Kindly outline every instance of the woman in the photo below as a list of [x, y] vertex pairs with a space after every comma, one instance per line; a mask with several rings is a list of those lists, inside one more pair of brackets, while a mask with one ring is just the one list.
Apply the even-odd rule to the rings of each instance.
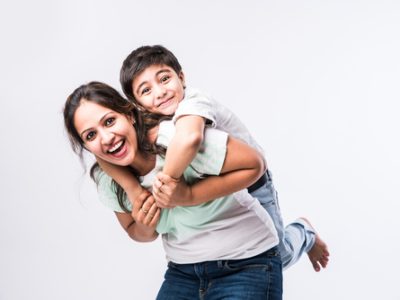
[[[129, 224], [136, 224], [134, 231], [145, 240], [151, 240], [161, 233], [167, 257], [169, 261], [163, 284], [156, 299], [223, 299], [282, 299], [282, 274], [280, 258], [275, 246], [279, 243], [271, 219], [256, 199], [252, 198], [245, 190], [207, 202], [201, 197], [195, 201], [205, 203], [193, 206], [181, 206], [160, 211], [152, 201], [144, 201], [138, 205], [134, 203], [131, 214], [120, 208], [128, 205], [110, 193], [109, 179], [103, 175], [99, 175], [99, 186], [110, 208], [114, 209], [121, 224], [129, 231]], [[64, 110], [64, 121], [74, 150], [81, 154], [84, 147], [98, 158], [112, 164], [123, 166], [129, 166], [133, 173], [140, 176], [143, 187], [150, 187], [155, 174], [163, 165], [162, 153], [154, 154], [151, 150], [160, 146], [166, 147], [175, 127], [166, 120], [145, 133], [141, 123], [141, 119], [133, 106], [110, 87], [101, 83], [93, 82], [76, 89], [68, 98]], [[252, 164], [257, 154], [249, 147], [217, 130], [207, 129], [205, 135], [205, 143], [203, 149], [185, 172], [184, 176], [195, 195], [206, 184], [213, 185], [220, 183], [246, 168], [246, 164]], [[252, 180], [257, 179], [260, 173], [254, 172], [254, 178], [244, 178], [243, 188], [250, 185]], [[224, 175], [198, 180], [207, 175], [217, 175], [221, 173], [227, 173]]]

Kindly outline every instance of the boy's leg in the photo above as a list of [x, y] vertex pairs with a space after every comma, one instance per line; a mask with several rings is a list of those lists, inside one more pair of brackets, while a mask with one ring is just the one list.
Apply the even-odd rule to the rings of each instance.
[[267, 171], [267, 182], [261, 187], [250, 194], [259, 200], [261, 204], [267, 211], [270, 215], [275, 225], [279, 238], [279, 243], [278, 248], [281, 253], [282, 263], [284, 269], [297, 262], [303, 253], [311, 250], [315, 242], [315, 231], [307, 222], [302, 219], [299, 219], [285, 227], [284, 227], [282, 219], [276, 190], [273, 185], [271, 172]]
[[303, 219], [299, 218], [285, 227], [284, 234], [284, 238], [281, 245], [285, 248], [284, 253], [282, 256], [283, 268], [285, 269], [296, 263], [300, 258], [303, 253], [308, 253], [311, 249], [315, 243], [316, 239], [316, 234], [313, 228], [306, 222]]

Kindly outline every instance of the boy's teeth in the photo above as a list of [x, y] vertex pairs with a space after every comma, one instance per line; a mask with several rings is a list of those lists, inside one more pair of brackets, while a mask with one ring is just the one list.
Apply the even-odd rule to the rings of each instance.
[[119, 148], [122, 144], [123, 141], [121, 141], [119, 142], [110, 149], [109, 148], [109, 152], [113, 152]]

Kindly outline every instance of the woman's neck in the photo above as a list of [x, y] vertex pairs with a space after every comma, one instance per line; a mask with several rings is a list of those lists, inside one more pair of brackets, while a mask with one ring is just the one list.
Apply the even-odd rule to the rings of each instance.
[[136, 158], [135, 160], [131, 165], [138, 173], [138, 175], [143, 176], [147, 174], [152, 170], [154, 169], [156, 162], [156, 155], [152, 154], [142, 153], [144, 152], [139, 152], [136, 154]]
[[[156, 162], [156, 156], [155, 154], [151, 154], [139, 151], [136, 155], [138, 157], [132, 165], [133, 168], [138, 172], [140, 176], [143, 176], [149, 173], [150, 171], [154, 169]], [[157, 125], [147, 131], [147, 138], [150, 143], [154, 144], [156, 141], [158, 134], [159, 126]]]

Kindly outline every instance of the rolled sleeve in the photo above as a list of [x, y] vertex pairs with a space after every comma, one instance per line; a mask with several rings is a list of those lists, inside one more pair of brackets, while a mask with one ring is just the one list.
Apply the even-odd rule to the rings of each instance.
[[206, 119], [206, 124], [211, 127], [216, 127], [216, 118], [215, 114], [214, 103], [209, 96], [195, 89], [188, 88], [185, 92], [185, 97], [180, 103], [174, 115], [173, 120], [174, 124], [180, 117], [187, 115], [194, 115], [202, 117]]
[[[113, 186], [112, 182], [112, 178], [105, 173], [101, 171], [96, 175], [96, 177], [98, 184], [97, 188], [99, 199], [102, 204], [116, 212], [124, 213], [124, 211], [119, 204], [118, 199]], [[131, 204], [125, 197], [124, 202], [125, 206], [131, 211]]]

